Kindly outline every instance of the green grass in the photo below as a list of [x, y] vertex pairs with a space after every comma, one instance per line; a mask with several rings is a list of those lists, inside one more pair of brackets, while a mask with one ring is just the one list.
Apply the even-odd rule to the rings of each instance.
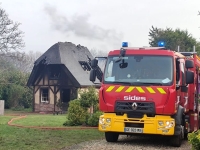
[[[15, 116], [0, 116], [0, 150], [35, 150], [49, 150], [60, 149], [64, 147], [70, 146], [81, 142], [98, 139], [102, 139], [104, 136], [104, 134], [96, 129], [74, 130], [42, 130], [38, 129], [20, 128], [9, 126], [8, 127], [7, 123], [10, 119], [14, 117]], [[66, 115], [29, 115], [25, 118], [20, 120], [15, 120], [14, 123], [29, 126], [29, 125], [34, 126], [32, 125], [45, 126], [58, 126], [56, 127], [62, 126], [64, 120], [65, 122], [66, 118]]]
[[20, 114], [31, 113], [32, 111], [32, 109], [30, 108], [26, 109], [18, 110], [9, 109], [6, 109], [5, 108], [4, 113], [8, 115], [11, 114], [18, 114], [22, 113]]
[[19, 120], [15, 120], [11, 123], [15, 124], [27, 126], [40, 126], [45, 127], [43, 126], [58, 127], [63, 127], [63, 123], [67, 120], [66, 115], [27, 115], [27, 117]]

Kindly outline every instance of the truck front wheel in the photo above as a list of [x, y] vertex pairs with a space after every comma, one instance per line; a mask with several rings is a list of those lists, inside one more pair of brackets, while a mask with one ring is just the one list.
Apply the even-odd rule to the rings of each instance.
[[184, 127], [181, 125], [179, 126], [180, 128], [179, 127], [180, 131], [178, 135], [175, 135], [171, 137], [170, 142], [172, 146], [176, 147], [180, 147], [182, 142], [182, 139], [184, 139]]
[[119, 134], [114, 132], [105, 132], [105, 137], [107, 142], [116, 142], [118, 140]]
[[180, 147], [181, 145], [181, 140], [182, 142], [181, 135], [174, 135], [170, 140], [171, 145], [175, 147]]

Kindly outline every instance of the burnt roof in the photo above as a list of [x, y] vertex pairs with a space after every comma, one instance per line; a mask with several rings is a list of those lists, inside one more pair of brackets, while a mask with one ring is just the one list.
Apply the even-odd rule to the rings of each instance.
[[84, 70], [81, 66], [79, 62], [81, 61], [85, 61], [88, 62], [88, 57], [92, 59], [93, 59], [93, 57], [90, 52], [86, 47], [80, 45], [76, 45], [70, 42], [58, 42], [52, 46], [41, 56], [35, 61], [33, 71], [32, 69], [31, 75], [27, 84], [29, 86], [31, 86], [35, 80], [34, 80], [36, 72], [37, 72], [37, 68], [41, 63], [46, 65], [57, 64], [61, 64], [65, 65], [67, 69], [77, 82], [79, 83], [80, 87], [94, 85], [89, 79], [89, 72]]

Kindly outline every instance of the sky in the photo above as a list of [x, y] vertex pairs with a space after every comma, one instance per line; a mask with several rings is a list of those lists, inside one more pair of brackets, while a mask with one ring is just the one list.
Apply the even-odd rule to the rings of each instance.
[[120, 48], [122, 42], [128, 42], [130, 47], [134, 47], [149, 46], [149, 38], [148, 34], [152, 26], [159, 28], [165, 29], [168, 27], [174, 29], [188, 30], [191, 35], [199, 41], [200, 41], [200, 15], [198, 15], [198, 11], [200, 11], [200, 0], [1, 0], [1, 6], [9, 16], [9, 18], [15, 22], [21, 22], [19, 29], [25, 33], [23, 38], [26, 46], [23, 50], [27, 52], [32, 51], [44, 52], [57, 42], [71, 42], [77, 45], [78, 44], [94, 50], [107, 52], [111, 50]]

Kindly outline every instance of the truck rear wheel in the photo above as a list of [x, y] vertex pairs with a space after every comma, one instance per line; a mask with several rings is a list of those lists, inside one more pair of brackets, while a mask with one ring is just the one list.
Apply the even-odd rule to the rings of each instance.
[[105, 137], [107, 142], [116, 142], [118, 140], [119, 134], [114, 132], [105, 132]]

